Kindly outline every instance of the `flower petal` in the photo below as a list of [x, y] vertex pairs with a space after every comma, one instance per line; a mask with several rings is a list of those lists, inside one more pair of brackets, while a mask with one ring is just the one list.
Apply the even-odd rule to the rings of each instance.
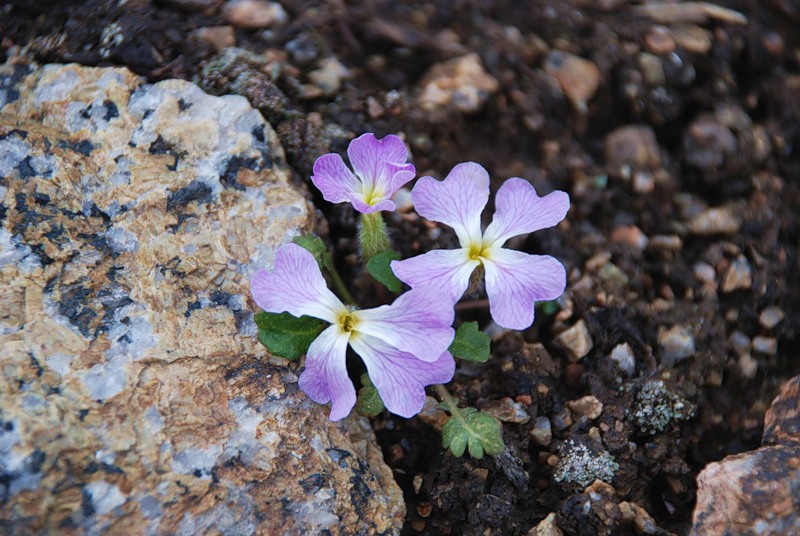
[[481, 237], [481, 214], [488, 200], [489, 192], [489, 175], [483, 167], [473, 162], [457, 164], [443, 181], [438, 181], [431, 177], [424, 177], [418, 180], [412, 191], [412, 198], [416, 211], [425, 218], [446, 224], [454, 229], [462, 247], [468, 248], [473, 244], [479, 244]]
[[332, 401], [330, 420], [337, 421], [347, 416], [355, 405], [356, 399], [355, 389], [348, 375], [346, 364], [346, 353], [349, 334], [339, 332], [338, 326], [330, 326], [323, 331], [311, 344], [308, 350], [304, 370], [299, 379], [299, 386], [313, 401], [322, 404]]
[[489, 299], [491, 316], [497, 324], [509, 329], [525, 329], [533, 323], [534, 315], [534, 302], [557, 299], [563, 292], [566, 285], [566, 270], [559, 261], [550, 256], [531, 255], [517, 251], [500, 248], [492, 248], [489, 253], [489, 258], [484, 260], [486, 275], [486, 291]]
[[335, 323], [338, 314], [346, 309], [340, 300], [329, 290], [318, 265], [312, 254], [294, 243], [287, 243], [280, 247], [276, 253], [273, 271], [259, 270], [251, 278], [251, 293], [256, 304], [263, 310], [273, 313], [288, 312], [297, 317], [307, 315]]
[[369, 214], [380, 211], [394, 211], [396, 208], [396, 204], [390, 199], [384, 199], [372, 205], [365, 202], [364, 194], [357, 194], [350, 197], [350, 199], [353, 206], [357, 211], [363, 214]]
[[453, 376], [455, 368], [455, 362], [450, 352], [444, 352], [433, 362], [421, 361], [408, 353], [400, 351], [376, 337], [361, 334], [351, 338], [351, 345], [356, 353], [360, 355], [365, 362], [371, 380], [377, 389], [387, 409], [394, 414], [407, 418], [414, 416], [422, 409], [425, 399], [425, 386], [429, 385], [449, 382]]
[[399, 296], [392, 305], [386, 305], [375, 308], [358, 311], [358, 324], [355, 329], [359, 333], [374, 336], [399, 349], [410, 353], [419, 359], [430, 362], [436, 361], [448, 348], [454, 337], [454, 331], [451, 326], [454, 318], [454, 310], [452, 302], [441, 290], [429, 287], [418, 287]]
[[452, 250], [434, 250], [418, 256], [403, 260], [390, 262], [392, 270], [399, 279], [413, 288], [421, 286], [430, 286], [440, 289], [448, 294], [453, 305], [459, 300], [469, 286], [470, 277], [475, 268], [480, 264], [478, 260], [469, 260], [466, 249], [460, 248]]
[[347, 167], [339, 154], [330, 153], [321, 156], [315, 161], [311, 180], [323, 195], [324, 200], [335, 203], [350, 201], [352, 193], [361, 193], [362, 184]]
[[389, 188], [385, 195], [391, 197], [396, 191], [414, 178], [416, 173], [415, 168], [413, 164], [404, 164], [400, 165], [393, 163], [387, 163], [386, 166], [387, 173], [390, 178], [389, 184]]
[[394, 135], [389, 135], [379, 140], [370, 132], [353, 139], [348, 147], [348, 155], [351, 164], [357, 175], [367, 187], [373, 187], [383, 195], [390, 196], [388, 191], [391, 186], [390, 182], [394, 174], [394, 169], [390, 170], [385, 164], [389, 163], [400, 165], [405, 164], [408, 158], [408, 152], [406, 146], [400, 138]]
[[555, 191], [543, 197], [538, 196], [534, 187], [528, 181], [518, 178], [513, 178], [508, 180], [501, 186], [496, 195], [495, 204], [496, 209], [492, 222], [486, 230], [484, 237], [484, 242], [489, 247], [495, 246], [500, 247], [508, 238], [554, 226], [564, 219], [570, 207], [570, 200], [568, 194], [562, 191]]

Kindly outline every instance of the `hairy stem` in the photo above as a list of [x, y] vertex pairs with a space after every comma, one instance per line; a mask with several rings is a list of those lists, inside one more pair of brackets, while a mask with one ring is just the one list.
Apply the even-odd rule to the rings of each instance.
[[385, 223], [380, 211], [369, 214], [362, 214], [358, 233], [361, 252], [364, 263], [367, 263], [375, 254], [390, 250], [390, 244]]

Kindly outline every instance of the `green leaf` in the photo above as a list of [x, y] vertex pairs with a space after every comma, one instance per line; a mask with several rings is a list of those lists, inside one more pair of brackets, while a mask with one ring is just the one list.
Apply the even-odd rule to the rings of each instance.
[[358, 413], [364, 416], [373, 417], [381, 413], [385, 407], [383, 402], [377, 390], [366, 372], [361, 375], [362, 387], [359, 392], [356, 405], [356, 409]]
[[313, 255], [321, 269], [325, 269], [327, 248], [321, 238], [311, 235], [301, 235], [293, 238], [292, 242], [302, 247], [308, 251]]
[[505, 449], [502, 438], [502, 430], [500, 422], [487, 414], [477, 412], [474, 408], [465, 408], [452, 416], [444, 426], [442, 432], [443, 448], [449, 448], [456, 457], [461, 457], [467, 448], [472, 458], [481, 459], [484, 454], [497, 455], [502, 453]]
[[390, 250], [379, 253], [371, 257], [367, 264], [367, 269], [374, 279], [383, 284], [390, 291], [396, 293], [401, 290], [401, 281], [395, 275], [392, 270], [390, 265], [391, 261], [400, 259], [399, 253]]
[[306, 315], [298, 318], [286, 313], [277, 314], [261, 311], [253, 317], [258, 328], [258, 340], [271, 354], [291, 360], [296, 360], [306, 352], [311, 343], [327, 325], [324, 321]]
[[449, 348], [450, 353], [457, 357], [468, 361], [481, 362], [486, 362], [490, 356], [490, 337], [479, 330], [477, 321], [462, 323], [458, 328], [454, 339]]

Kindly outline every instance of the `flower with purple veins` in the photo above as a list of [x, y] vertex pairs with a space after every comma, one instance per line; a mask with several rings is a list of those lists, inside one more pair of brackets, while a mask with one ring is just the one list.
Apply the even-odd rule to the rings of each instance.
[[443, 182], [427, 176], [419, 179], [412, 191], [412, 200], [417, 212], [428, 219], [445, 224], [455, 229], [461, 248], [453, 250], [434, 250], [419, 256], [391, 263], [391, 268], [399, 279], [412, 287], [431, 286], [447, 290], [454, 304], [467, 290], [474, 270], [482, 266], [485, 271], [485, 283], [492, 317], [497, 324], [508, 329], [525, 329], [534, 322], [534, 301], [553, 300], [562, 294], [566, 285], [566, 273], [562, 264], [552, 256], [533, 255], [501, 247], [509, 238], [553, 226], [564, 219], [569, 208], [569, 195], [562, 191], [556, 191], [540, 198], [529, 181], [518, 178], [508, 179], [496, 194], [494, 221], [481, 233], [481, 214], [488, 201], [490, 180], [487, 171], [477, 163], [469, 162], [456, 165]]
[[394, 211], [396, 207], [391, 198], [397, 190], [415, 177], [415, 167], [407, 162], [408, 152], [402, 140], [394, 135], [389, 135], [382, 139], [378, 139], [371, 133], [366, 133], [351, 141], [346, 152], [355, 173], [350, 171], [339, 154], [331, 153], [323, 155], [317, 159], [313, 167], [312, 182], [322, 193], [325, 200], [333, 203], [350, 202], [356, 210], [363, 214], [369, 214], [381, 211]]
[[348, 416], [356, 401], [356, 392], [346, 369], [346, 355], [348, 343], [365, 362], [369, 376], [388, 410], [403, 417], [410, 417], [421, 411], [425, 398], [425, 386], [451, 381], [455, 368], [454, 358], [447, 350], [454, 337], [452, 303], [437, 289], [415, 289], [402, 294], [391, 304], [361, 311], [344, 305], [328, 288], [317, 263], [312, 254], [296, 244], [289, 243], [278, 248], [273, 271], [258, 270], [251, 279], [251, 292], [257, 305], [267, 312], [278, 313], [286, 312], [297, 317], [308, 315], [330, 323], [310, 345], [306, 355], [305, 369], [299, 380], [299, 387], [315, 402], [322, 404], [332, 401], [330, 419], [336, 421]]

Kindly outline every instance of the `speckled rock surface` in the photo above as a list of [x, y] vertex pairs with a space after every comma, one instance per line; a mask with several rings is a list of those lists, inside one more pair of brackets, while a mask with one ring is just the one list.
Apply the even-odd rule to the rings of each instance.
[[798, 408], [800, 404], [800, 375], [786, 383], [767, 412], [762, 447], [757, 450], [727, 457], [720, 462], [709, 464], [698, 477], [698, 496], [693, 519], [692, 535], [771, 535], [778, 536], [800, 533], [800, 428], [798, 424]]
[[255, 341], [247, 280], [258, 265], [270, 265], [276, 246], [312, 226], [313, 210], [290, 182], [291, 174], [273, 130], [242, 96], [211, 97], [189, 82], [171, 80], [149, 85], [126, 70], [54, 65], [39, 68], [0, 65], [0, 368], [0, 533], [178, 534], [317, 534], [328, 528], [333, 534], [396, 533], [406, 507], [368, 427], [356, 417], [334, 426], [326, 419], [327, 409], [312, 403], [297, 389], [297, 367], [267, 356]]

